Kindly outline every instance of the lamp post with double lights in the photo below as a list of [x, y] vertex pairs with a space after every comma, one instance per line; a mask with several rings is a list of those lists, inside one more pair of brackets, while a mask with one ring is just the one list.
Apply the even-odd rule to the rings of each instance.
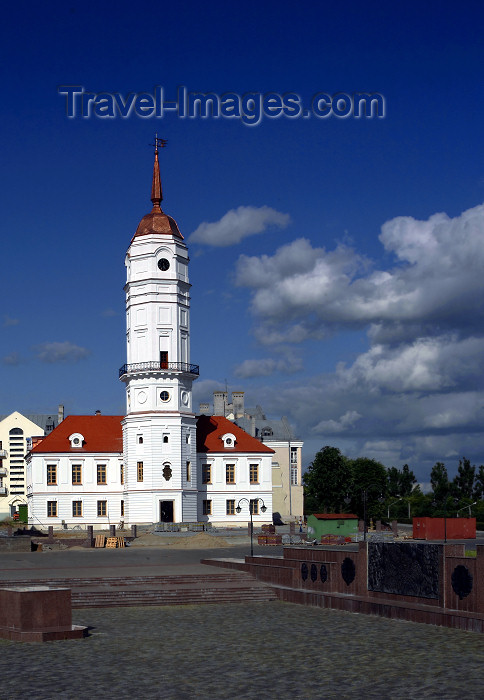
[[254, 505], [260, 501], [262, 503], [261, 510], [262, 513], [265, 513], [267, 509], [262, 498], [257, 497], [253, 499], [241, 498], [238, 502], [236, 509], [237, 514], [241, 514], [240, 513], [242, 509], [240, 504], [245, 501], [248, 504], [250, 517], [250, 529], [251, 551], [251, 557], [253, 557], [253, 511]]

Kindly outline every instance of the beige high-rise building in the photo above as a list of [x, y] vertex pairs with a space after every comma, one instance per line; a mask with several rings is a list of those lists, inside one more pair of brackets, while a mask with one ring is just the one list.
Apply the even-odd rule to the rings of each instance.
[[23, 415], [16, 410], [9, 415], [0, 415], [0, 520], [11, 516], [18, 510], [19, 506], [27, 504], [25, 457], [36, 438], [42, 438], [56, 427], [63, 419], [63, 406], [59, 406], [58, 412], [50, 415], [44, 414]]

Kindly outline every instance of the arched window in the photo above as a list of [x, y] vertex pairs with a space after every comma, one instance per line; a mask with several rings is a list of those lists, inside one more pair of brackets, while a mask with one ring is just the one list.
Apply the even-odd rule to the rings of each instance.
[[19, 428], [13, 428], [9, 431], [9, 435], [23, 435], [23, 430]]

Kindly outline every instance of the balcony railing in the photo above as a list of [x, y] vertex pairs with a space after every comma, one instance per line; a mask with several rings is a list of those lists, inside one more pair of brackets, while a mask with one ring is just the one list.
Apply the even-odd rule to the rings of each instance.
[[4, 467], [0, 467], [0, 477], [3, 477], [7, 475], [7, 469]]
[[1, 486], [0, 489], [0, 496], [6, 496], [8, 494], [7, 487]]
[[197, 365], [179, 362], [142, 362], [144, 363], [124, 364], [119, 370], [119, 376], [120, 378], [128, 374], [143, 372], [162, 371], [178, 372], [192, 374], [198, 376], [199, 374], [199, 366]]
[[8, 457], [7, 456], [7, 450], [3, 449], [0, 449], [0, 459]]

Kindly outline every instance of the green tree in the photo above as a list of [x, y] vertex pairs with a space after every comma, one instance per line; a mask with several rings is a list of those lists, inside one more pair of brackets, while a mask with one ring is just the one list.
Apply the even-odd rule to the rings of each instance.
[[361, 457], [350, 461], [350, 465], [352, 476], [351, 503], [351, 509], [359, 518], [363, 518], [364, 514], [364, 501], [366, 492], [366, 508], [367, 522], [370, 517], [381, 519], [385, 516], [384, 502], [387, 492], [387, 471], [383, 464], [373, 459]]
[[432, 504], [433, 500], [433, 493], [423, 494], [420, 488], [418, 486], [412, 493], [410, 498], [411, 506], [411, 513], [413, 517], [429, 517], [433, 514], [434, 508]]
[[387, 497], [394, 499], [398, 497], [408, 498], [411, 494], [415, 484], [417, 483], [416, 477], [407, 464], [405, 464], [401, 471], [395, 467], [390, 467], [387, 471]]
[[464, 457], [459, 462], [458, 471], [452, 483], [452, 494], [459, 502], [463, 499], [472, 499], [474, 488], [475, 475], [476, 467], [471, 465], [470, 461]]
[[413, 472], [409, 467], [408, 464], [404, 464], [400, 476], [400, 495], [404, 497], [408, 497], [411, 495], [417, 480]]
[[345, 507], [345, 499], [351, 487], [351, 471], [346, 457], [336, 447], [326, 446], [319, 451], [303, 476], [305, 500], [305, 509], [306, 513], [323, 512], [342, 512]]
[[479, 500], [483, 499], [484, 495], [484, 465], [480, 465], [477, 471], [475, 478], [475, 485], [472, 498], [475, 500]]
[[442, 507], [446, 502], [450, 492], [450, 485], [448, 477], [448, 473], [444, 463], [440, 462], [436, 462], [431, 472], [430, 477], [433, 493], [433, 498], [437, 507]]
[[400, 496], [400, 479], [401, 475], [399, 470], [395, 467], [391, 466], [387, 471], [387, 496], [393, 499]]

